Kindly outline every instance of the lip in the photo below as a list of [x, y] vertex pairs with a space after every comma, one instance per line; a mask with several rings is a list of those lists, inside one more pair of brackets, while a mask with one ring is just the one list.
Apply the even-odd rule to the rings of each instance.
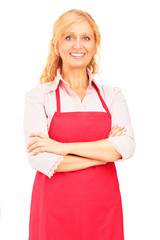
[[[82, 58], [86, 55], [85, 54], [84, 52], [73, 52], [69, 54], [71, 55], [70, 56], [74, 58], [79, 58], [77, 59]], [[72, 56], [72, 54], [73, 54], [73, 55]]]

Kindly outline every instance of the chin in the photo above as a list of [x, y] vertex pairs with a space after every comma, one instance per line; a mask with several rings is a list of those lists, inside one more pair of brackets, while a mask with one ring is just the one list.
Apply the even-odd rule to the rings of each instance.
[[78, 63], [76, 64], [69, 64], [70, 68], [83, 68], [81, 69], [88, 68], [86, 67], [90, 64], [88, 63], [82, 63], [84, 64], [80, 63], [82, 64]]

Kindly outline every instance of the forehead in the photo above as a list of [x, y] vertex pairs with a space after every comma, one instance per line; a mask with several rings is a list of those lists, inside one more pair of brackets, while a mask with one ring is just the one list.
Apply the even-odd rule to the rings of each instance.
[[65, 30], [63, 34], [64, 35], [70, 32], [77, 34], [80, 34], [87, 33], [91, 35], [95, 35], [94, 34], [93, 30], [91, 26], [87, 20], [84, 20], [84, 21], [77, 23], [72, 24], [72, 25]]

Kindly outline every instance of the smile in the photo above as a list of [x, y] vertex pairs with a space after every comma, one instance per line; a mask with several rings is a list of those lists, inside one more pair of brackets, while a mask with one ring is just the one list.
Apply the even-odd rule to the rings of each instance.
[[84, 53], [70, 53], [71, 56], [75, 58], [80, 58], [84, 56], [86, 54]]

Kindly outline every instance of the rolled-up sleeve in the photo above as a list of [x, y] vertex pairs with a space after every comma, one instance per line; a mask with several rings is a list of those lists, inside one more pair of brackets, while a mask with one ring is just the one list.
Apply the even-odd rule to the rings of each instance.
[[121, 160], [124, 160], [132, 157], [134, 153], [135, 149], [135, 142], [134, 131], [132, 125], [130, 116], [127, 103], [126, 102], [124, 95], [122, 93], [120, 88], [116, 87], [115, 86], [113, 96], [113, 100], [111, 105], [110, 110], [112, 117], [112, 127], [117, 124], [119, 126], [125, 126], [126, 130], [127, 130], [125, 134], [121, 136], [110, 137], [106, 139], [109, 141], [114, 145], [117, 151], [121, 154], [122, 158]]
[[[33, 132], [41, 132], [48, 136], [47, 123], [47, 116], [45, 110], [44, 97], [43, 90], [42, 88], [37, 86], [25, 94], [25, 101], [24, 114], [23, 123], [24, 135], [25, 147], [27, 148], [28, 143], [33, 139], [28, 136]], [[40, 153], [34, 156], [31, 152], [26, 151], [29, 162], [32, 168], [37, 170], [44, 174], [50, 178], [52, 177], [56, 169], [63, 159], [64, 156], [46, 152]]]

